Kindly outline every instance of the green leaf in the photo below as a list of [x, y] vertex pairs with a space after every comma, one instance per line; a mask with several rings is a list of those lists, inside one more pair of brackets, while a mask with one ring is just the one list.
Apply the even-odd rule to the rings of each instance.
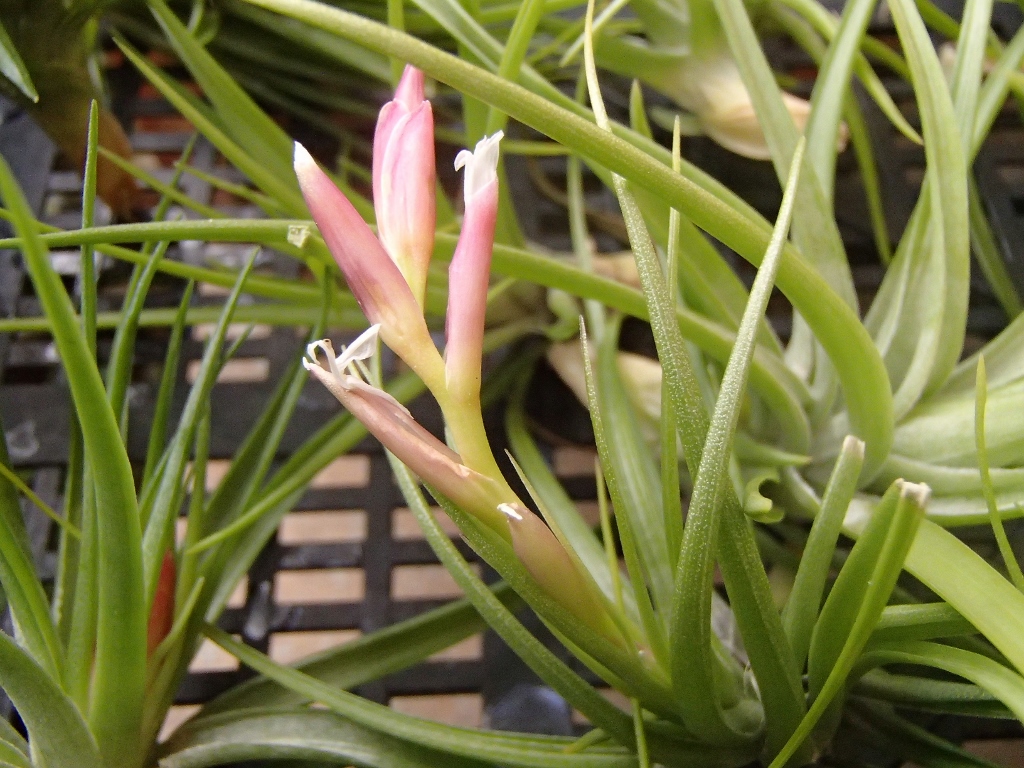
[[[338, 689], [349, 689], [408, 667], [425, 659], [431, 655], [485, 629], [489, 626], [469, 600], [461, 599], [302, 660], [295, 667], [301, 671]], [[308, 701], [302, 695], [266, 677], [257, 677], [232, 688], [205, 705], [193, 722], [197, 724], [216, 714], [258, 706], [273, 706], [299, 704]], [[499, 583], [488, 588], [497, 602], [513, 612], [522, 601], [505, 583]]]
[[93, 471], [97, 508], [103, 510], [98, 522], [99, 562], [103, 564], [98, 573], [98, 624], [92, 681], [90, 723], [106, 759], [112, 763], [133, 761], [137, 750], [138, 728], [145, 681], [146, 614], [142, 588], [141, 539], [133, 478], [115, 415], [109, 406], [103, 384], [64, 287], [51, 266], [45, 245], [38, 236], [29, 208], [6, 163], [0, 161], [0, 190], [22, 240], [26, 265], [43, 309], [52, 321], [55, 342], [65, 368], [75, 408], [82, 427], [87, 460]]
[[141, 315], [150, 286], [157, 270], [157, 265], [166, 253], [169, 242], [164, 240], [154, 248], [148, 262], [144, 267], [136, 266], [131, 280], [112, 345], [107, 372], [106, 383], [110, 405], [115, 414], [120, 414], [125, 411], [127, 389], [131, 378], [135, 341]]
[[39, 102], [39, 95], [33, 83], [29, 72], [16, 47], [10, 37], [4, 25], [0, 22], [0, 73], [12, 82], [23, 95], [33, 102]]
[[1006, 569], [1011, 580], [1018, 589], [1024, 592], [1024, 576], [1016, 555], [1008, 538], [997, 505], [995, 492], [992, 482], [986, 440], [986, 405], [988, 390], [984, 355], [978, 358], [975, 416], [975, 435], [977, 450], [977, 460], [983, 493], [989, 513], [991, 527]]
[[44, 669], [40, 666], [7, 635], [0, 632], [0, 685], [10, 698], [26, 726], [37, 768], [63, 768], [72, 755], [76, 766], [83, 768], [104, 768], [112, 763], [105, 763], [89, 730], [76, 707]]
[[178, 428], [168, 448], [167, 459], [160, 482], [153, 487], [153, 493], [145, 499], [143, 511], [145, 529], [141, 545], [143, 557], [145, 593], [148, 606], [152, 602], [164, 554], [173, 540], [173, 526], [183, 491], [182, 479], [189, 452], [202, 409], [206, 406], [220, 367], [221, 349], [233, 314], [257, 255], [255, 250], [243, 270], [239, 272], [233, 289], [223, 307], [219, 321], [210, 336], [199, 370], [181, 414]]
[[1008, 272], [1005, 260], [985, 211], [976, 180], [973, 176], [969, 180], [969, 207], [971, 246], [977, 262], [994, 294], [1007, 316], [1012, 319], [1024, 310], [1024, 305]]
[[[599, 459], [602, 482], [606, 485], [611, 500], [628, 575], [636, 601], [641, 624], [651, 646], [659, 650], [668, 646], [662, 621], [656, 614], [651, 595], [646, 583], [644, 570], [638, 555], [633, 528], [633, 519], [628, 512], [629, 493], [632, 489], [650, 499], [653, 489], [636, 482], [638, 478], [627, 475], [620, 484], [619, 471], [631, 472], [632, 463], [638, 463], [644, 459], [635, 444], [620, 452], [612, 448], [611, 430], [606, 429], [604, 411], [609, 400], [602, 396], [602, 389], [607, 383], [621, 391], [615, 358], [619, 321], [605, 329], [606, 342], [598, 353], [604, 356], [612, 355], [612, 365], [606, 365], [604, 375], [594, 374], [585, 326], [581, 324], [581, 345], [583, 352], [588, 405]], [[627, 424], [633, 408], [627, 405], [620, 415], [620, 424]], [[604, 502], [602, 490], [599, 504]], [[663, 665], [664, 660], [655, 656]], [[610, 403], [620, 402], [613, 398]], [[629, 487], [631, 479], [633, 488]]]
[[[729, 713], [716, 698], [706, 694], [712, 690], [711, 599], [716, 552], [722, 515], [732, 493], [728, 471], [728, 465], [758, 328], [769, 298], [793, 211], [804, 153], [802, 140], [797, 146], [772, 242], [758, 272], [723, 379], [701, 452], [676, 569], [675, 592], [671, 621], [672, 673], [675, 688], [694, 727], [720, 733], [727, 729], [742, 733], [740, 722], [729, 723]], [[802, 703], [797, 700], [795, 710], [778, 712], [782, 717], [770, 716], [768, 725], [773, 729], [787, 726], [786, 719], [801, 715]], [[782, 668], [793, 666], [791, 651]], [[769, 735], [769, 743], [780, 738], [776, 732]], [[780, 701], [785, 701], [784, 691], [776, 690]], [[780, 742], [769, 748], [773, 751], [781, 746]]]
[[[793, 221], [793, 236], [805, 258], [814, 266], [838, 295], [853, 308], [857, 305], [852, 279], [841, 238], [829, 205], [830, 196], [823, 191], [831, 185], [830, 164], [824, 165], [825, 175], [821, 175], [817, 163], [824, 152], [834, 152], [842, 99], [854, 50], [852, 46], [834, 47], [835, 57], [826, 59], [824, 77], [832, 82], [829, 90], [820, 92], [819, 101], [827, 96], [830, 102], [816, 108], [822, 110], [819, 126], [808, 125], [807, 140], [810, 149], [804, 160], [806, 167], [802, 170], [803, 182], [795, 191], [801, 215]], [[780, 182], [787, 178], [800, 134], [782, 99], [782, 95], [743, 3], [738, 0], [712, 0], [718, 15], [772, 155], [775, 170]], [[854, 6], [847, 11], [857, 24]]]
[[[683, 164], [679, 174], [672, 172], [667, 151], [648, 147], [640, 138], [618, 127], [613, 136], [581, 117], [533, 93], [412, 38], [371, 21], [309, 0], [246, 0], [254, 5], [275, 9], [383, 53], [400, 57], [465, 93], [482, 99], [514, 118], [579, 151], [583, 155], [653, 192], [753, 263], [759, 264], [770, 237], [770, 228], [733, 200], [733, 196]], [[888, 452], [892, 430], [890, 385], [874, 345], [855, 314], [810, 266], [800, 259], [793, 248], [786, 247], [776, 283], [800, 311], [836, 365], [851, 419], [852, 432], [866, 442], [866, 474], [870, 477]], [[619, 136], [628, 136], [653, 154], [641, 150]]]
[[301, 216], [305, 214], [306, 209], [292, 172], [283, 177], [264, 163], [264, 158], [258, 159], [251, 154], [252, 148], [241, 145], [206, 113], [194, 104], [194, 98], [187, 94], [165, 74], [151, 64], [128, 43], [116, 36], [115, 41], [130, 61], [164, 97], [223, 153], [225, 157], [260, 188], [293, 215]]
[[987, 717], [997, 719], [1013, 719], [1013, 714], [995, 697], [975, 684], [933, 679], [909, 674], [896, 674], [877, 669], [867, 673], [856, 682], [850, 691], [855, 695], [878, 699], [906, 708], [931, 712], [942, 712]]
[[844, 442], [843, 447], [824, 492], [822, 503], [812, 525], [783, 614], [783, 622], [798, 668], [802, 670], [805, 664], [812, 633], [818, 614], [846, 510], [855, 492], [863, 462], [863, 444], [855, 438], [848, 437]]
[[933, 603], [890, 605], [884, 609], [872, 635], [872, 641], [884, 642], [902, 640], [925, 640], [975, 634], [976, 630], [958, 611], [947, 603]]
[[926, 309], [905, 377], [899, 384], [894, 397], [896, 416], [904, 415], [923, 394], [941, 385], [957, 363], [963, 343], [969, 288], [969, 235], [966, 161], [955, 109], [940, 65], [925, 27], [913, 8], [912, 0], [896, 0], [890, 8], [912, 73], [925, 142], [929, 197], [929, 231], [922, 244], [927, 250], [924, 257], [932, 272], [925, 279], [928, 285], [936, 285], [942, 291], [937, 303]]
[[[64, 665], [63, 650], [50, 613], [42, 583], [38, 578], [17, 490], [4, 476], [0, 481], [0, 519], [3, 527], [0, 533], [0, 579], [6, 603], [26, 650], [53, 680], [62, 681]], [[0, 463], [10, 467], [6, 439], [0, 439]], [[6, 434], [0, 427], [0, 435]]]
[[1013, 713], [1017, 719], [1024, 719], [1024, 677], [996, 661], [976, 653], [959, 648], [925, 641], [907, 641], [870, 646], [857, 666], [860, 673], [877, 666], [887, 664], [920, 665], [936, 668], [971, 681], [1004, 703]]
[[627, 746], [632, 743], [628, 719], [618, 710], [600, 697], [595, 690], [541, 644], [506, 607], [499, 603], [461, 555], [433, 516], [408, 469], [388, 454], [399, 485], [425, 536], [432, 549], [451, 574], [480, 614], [538, 676], [590, 719], [593, 724]]
[[622, 768], [635, 765], [632, 757], [620, 749], [596, 747], [583, 754], [569, 754], [565, 749], [573, 740], [554, 737], [531, 737], [443, 725], [405, 715], [345, 691], [340, 691], [293, 669], [279, 666], [258, 651], [233, 639], [230, 635], [207, 624], [206, 635], [219, 645], [240, 659], [244, 664], [322, 704], [332, 711], [362, 726], [427, 748], [441, 750], [454, 755], [527, 768]]
[[428, 749], [393, 737], [385, 732], [368, 728], [334, 713], [309, 709], [291, 709], [263, 706], [204, 719], [201, 724], [192, 721], [178, 731], [161, 749], [160, 765], [169, 768], [201, 768], [254, 760], [311, 760], [319, 764], [357, 765], [363, 768], [433, 768], [441, 764], [455, 768], [484, 768], [492, 764], [465, 757], [457, 757], [445, 750]]
[[844, 685], [869, 639], [902, 570], [907, 553], [912, 545], [918, 525], [922, 522], [929, 492], [926, 486], [907, 483], [898, 486], [898, 500], [894, 492], [888, 505], [883, 499], [863, 536], [859, 540], [840, 573], [815, 627], [808, 663], [809, 693], [812, 703], [803, 720], [773, 761], [770, 768], [781, 768], [797, 751]]
[[268, 172], [294, 182], [294, 174], [291, 167], [292, 141], [285, 132], [256, 105], [251, 98], [194, 37], [163, 0], [145, 0], [164, 33], [170, 45], [202, 88], [204, 94], [211, 102], [234, 141], [267, 166]]
[[[955, 768], [999, 768], [996, 764], [968, 752], [897, 715], [890, 707], [865, 704], [856, 706], [856, 712], [864, 715], [873, 726], [886, 735], [896, 739], [897, 747], [902, 757], [918, 765]], [[867, 737], [877, 739], [879, 731], [875, 731]]]
[[[99, 106], [93, 99], [90, 104], [82, 196], [82, 229], [90, 229], [94, 224], [97, 187], [97, 155], [99, 136]], [[96, 353], [96, 323], [97, 297], [94, 250], [90, 244], [84, 244], [81, 249], [81, 269], [79, 285], [81, 293], [81, 321], [86, 342], [94, 357]]]
[[[615, 581], [604, 549], [592, 530], [583, 519], [574, 503], [549, 468], [527, 428], [524, 407], [527, 386], [525, 378], [514, 391], [505, 418], [505, 428], [511, 450], [518, 464], [528, 478], [536, 495], [561, 532], [565, 536], [569, 546], [590, 574], [599, 588], [612, 603], [616, 602]], [[636, 601], [631, 590], [623, 594], [627, 615], [636, 616]]]
[[[916, 538], [907, 556], [904, 568], [970, 622], [1019, 672], [1024, 670], [1024, 596], [1010, 582], [959, 539], [933, 522], [924, 519], [919, 526]], [[867, 502], [855, 498], [844, 525], [844, 533], [856, 537], [862, 535], [871, 514]]]
[[[907, 139], [919, 145], [923, 143], [923, 139], [905, 118], [900, 110], [863, 53], [858, 52], [854, 59], [854, 72], [887, 118]], [[839, 32], [840, 22], [826, 7], [814, 0], [779, 0], [780, 4], [791, 9], [805, 19], [827, 42], [832, 43]], [[857, 37], [857, 43], [862, 51], [872, 50], [877, 51], [879, 44], [873, 39], [862, 34]], [[902, 59], [894, 52], [890, 51], [891, 55], [883, 63], [891, 63], [893, 58], [902, 64]], [[899, 73], [905, 70], [904, 65], [896, 68]], [[883, 50], [891, 50], [883, 46]]]
[[165, 442], [176, 381], [181, 348], [185, 330], [187, 312], [192, 296], [195, 283], [190, 281], [185, 289], [173, 322], [171, 335], [168, 341], [161, 378], [152, 418], [142, 483], [143, 493], [148, 488], [159, 461], [165, 452]]

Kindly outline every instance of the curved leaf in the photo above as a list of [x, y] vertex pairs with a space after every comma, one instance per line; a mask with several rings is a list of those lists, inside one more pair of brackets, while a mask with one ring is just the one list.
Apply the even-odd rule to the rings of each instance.
[[44, 670], [7, 635], [0, 632], [0, 685], [13, 702], [26, 726], [38, 768], [61, 768], [68, 765], [69, 759], [73, 759], [76, 766], [82, 768], [106, 768], [96, 743], [76, 707]]

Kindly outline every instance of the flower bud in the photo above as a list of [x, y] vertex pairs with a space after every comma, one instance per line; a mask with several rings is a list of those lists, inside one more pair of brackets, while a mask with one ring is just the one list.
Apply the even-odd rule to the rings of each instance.
[[424, 75], [419, 69], [407, 66], [392, 101], [387, 103], [380, 112], [375, 132], [373, 148], [373, 189], [379, 239], [387, 253], [399, 268], [418, 304], [422, 307], [425, 295], [427, 271], [434, 244], [436, 211], [435, 190], [434, 126], [430, 102], [424, 99]]
[[453, 393], [478, 393], [481, 379], [481, 361], [489, 276], [498, 207], [498, 182], [497, 178], [498, 144], [503, 135], [501, 131], [480, 141], [472, 153], [464, 149], [455, 159], [456, 170], [465, 167], [465, 214], [461, 233], [449, 270], [449, 295], [446, 325], [447, 343], [445, 352], [447, 385]]
[[440, 360], [428, 332], [421, 307], [414, 297], [402, 273], [384, 250], [379, 241], [344, 194], [319, 167], [306, 150], [296, 142], [295, 149], [295, 172], [310, 211], [329, 249], [343, 273], [350, 289], [370, 323], [380, 326], [380, 334], [385, 343], [405, 360], [429, 386], [436, 386], [440, 373]]

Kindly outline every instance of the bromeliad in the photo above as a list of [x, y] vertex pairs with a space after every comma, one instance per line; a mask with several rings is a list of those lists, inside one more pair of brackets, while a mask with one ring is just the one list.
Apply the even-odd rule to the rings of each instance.
[[[481, 363], [488, 284], [498, 206], [497, 162], [501, 131], [480, 141], [473, 151], [464, 150], [456, 157], [456, 169], [465, 169], [465, 216], [450, 268], [445, 354], [443, 358], [430, 338], [422, 307], [428, 264], [435, 236], [433, 128], [430, 104], [423, 100], [423, 74], [408, 66], [394, 98], [380, 112], [374, 143], [373, 180], [379, 235], [375, 235], [348, 200], [300, 145], [295, 146], [295, 171], [315, 222], [365, 315], [373, 325], [338, 356], [327, 339], [308, 345], [305, 367], [390, 451], [435, 491], [497, 533], [506, 541], [541, 588], [566, 610], [620, 647], [624, 641], [598, 590], [551, 530], [522, 502], [504, 479], [488, 443], [480, 406]], [[419, 375], [442, 408], [451, 443], [451, 448], [417, 423], [405, 407], [369, 382], [364, 361], [375, 355], [378, 337]]]

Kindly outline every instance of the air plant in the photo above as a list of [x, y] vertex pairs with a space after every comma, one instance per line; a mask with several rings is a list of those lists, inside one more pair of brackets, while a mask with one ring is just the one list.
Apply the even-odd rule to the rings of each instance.
[[[969, 217], [966, 166], [989, 128], [1024, 51], [1020, 33], [984, 80], [981, 65], [991, 6], [977, 0], [967, 10], [951, 84], [946, 81], [919, 14], [907, 0], [890, 3], [918, 96], [927, 161], [925, 188], [878, 296], [863, 322], [832, 212], [831, 190], [843, 105], [870, 2], [851, 2], [823, 65], [803, 137], [794, 124], [740, 1], [720, 0], [714, 8], [786, 194], [774, 227], [713, 180], [636, 129], [611, 123], [602, 106], [592, 28], [585, 31], [585, 71], [592, 110], [570, 99], [524, 63], [537, 5], [525, 3], [504, 46], [470, 15], [451, 30], [480, 63], [469, 63], [378, 22], [307, 0], [246, 0], [412, 65], [489, 107], [484, 125], [515, 118], [570, 150], [570, 201], [578, 267], [509, 246], [495, 237], [498, 142], [492, 135], [460, 158], [468, 171], [462, 236], [434, 231], [434, 259], [451, 257], [445, 357], [427, 334], [432, 280], [420, 300], [432, 181], [425, 152], [426, 115], [419, 74], [410, 70], [380, 126], [381, 154], [374, 204], [329, 178], [244, 96], [160, 0], [150, 0], [153, 11], [212, 102], [204, 106], [171, 85], [126, 44], [127, 55], [249, 175], [268, 215], [297, 217], [256, 222], [162, 222], [101, 232], [36, 234], [9, 180], [3, 190], [47, 304], [62, 354], [78, 372], [76, 403], [91, 425], [85, 450], [121, 456], [115, 422], [66, 300], [46, 272], [41, 245], [94, 243], [116, 254], [118, 242], [195, 237], [259, 241], [289, 250], [323, 277], [338, 263], [350, 290], [335, 297], [347, 314], [323, 308], [318, 287], [247, 278], [247, 285], [287, 310], [351, 322], [357, 304], [374, 328], [338, 354], [322, 340], [305, 348], [304, 366], [395, 453], [395, 475], [430, 542], [479, 612], [542, 678], [591, 721], [594, 729], [578, 741], [452, 728], [402, 715], [342, 690], [365, 679], [352, 672], [352, 659], [374, 658], [372, 675], [395, 669], [410, 647], [424, 652], [456, 637], [439, 619], [336, 652], [330, 665], [285, 669], [202, 620], [216, 614], [188, 606], [203, 566], [222, 588], [245, 557], [228, 550], [235, 537], [256, 545], [300, 490], [312, 466], [357, 434], [347, 415], [321, 433], [315, 460], [303, 451], [259, 491], [256, 479], [223, 516], [207, 517], [215, 499], [195, 506], [203, 525], [178, 556], [176, 618], [187, 615], [179, 660], [203, 631], [262, 676], [213, 703], [157, 752], [167, 766], [196, 766], [267, 757], [365, 765], [578, 766], [797, 764], [827, 752], [838, 732], [886, 742], [897, 755], [922, 761], [968, 760], [958, 748], [901, 717], [903, 709], [1024, 718], [1024, 599], [1002, 526], [1020, 502], [1020, 319], [983, 350], [988, 380], [972, 359], [959, 363], [966, 314]], [[519, 496], [500, 472], [481, 425], [480, 364], [488, 268], [506, 278], [528, 278], [583, 299], [583, 380], [600, 456], [601, 535], [589, 529], [547, 467], [524, 422], [524, 380], [518, 380], [506, 424], [525, 494]], [[580, 662], [630, 699], [630, 711], [618, 709], [531, 634], [476, 576], [429, 511], [420, 480], [459, 526], [466, 540], [506, 579]], [[593, 274], [580, 204], [579, 162], [587, 163], [616, 191], [644, 293]], [[618, 331], [624, 314], [651, 320], [662, 372], [655, 456], [641, 432], [619, 368]], [[148, 616], [144, 595], [158, 595], [169, 535], [164, 518], [147, 547], [121, 564], [141, 585], [117, 599], [134, 601], [129, 633], [121, 641], [137, 671], [144, 667]], [[110, 702], [85, 730], [101, 739], [99, 760], [114, 765], [135, 735], [130, 717]], [[429, 389], [446, 415], [450, 445], [418, 427], [399, 401], [420, 386]], [[1006, 564], [990, 565], [942, 526], [991, 521]], [[762, 318], [772, 287], [785, 293], [797, 311], [793, 337], [785, 347]], [[384, 388], [374, 363], [378, 335], [414, 372]], [[703, 232], [760, 267], [748, 293]], [[52, 749], [45, 719], [21, 693], [33, 749]], [[793, 577], [783, 608], [775, 606], [765, 560]], [[905, 570], [932, 592], [922, 603], [899, 582]], [[45, 658], [45, 642], [26, 652], [6, 641], [9, 659]], [[724, 619], [743, 640], [729, 645], [712, 628]], [[168, 489], [180, 489], [181, 473], [155, 465]], [[59, 711], [75, 713], [102, 700], [91, 694]], [[397, 215], [397, 178], [414, 217]], [[748, 479], [766, 470], [780, 478], [770, 489]], [[716, 567], [724, 578], [727, 608], [714, 588]], [[297, 367], [282, 404], [306, 375]], [[121, 482], [118, 500], [128, 504], [135, 490]], [[772, 529], [757, 523], [771, 513], [784, 519]], [[200, 430], [173, 448], [202, 444]], [[375, 207], [383, 229], [365, 225]], [[320, 232], [305, 220], [305, 200]]]

